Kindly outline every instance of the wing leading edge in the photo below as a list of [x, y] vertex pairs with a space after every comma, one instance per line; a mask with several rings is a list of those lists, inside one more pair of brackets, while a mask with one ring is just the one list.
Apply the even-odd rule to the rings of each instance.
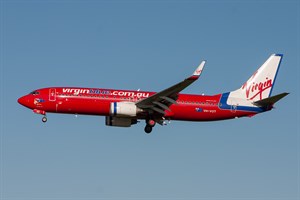
[[206, 61], [202, 61], [191, 76], [180, 82], [176, 84], [149, 97], [139, 101], [136, 104], [136, 106], [142, 109], [151, 110], [160, 114], [164, 115], [166, 110], [170, 111], [169, 107], [173, 104], [177, 104], [178, 93], [185, 89], [187, 87], [199, 78], [203, 70]]

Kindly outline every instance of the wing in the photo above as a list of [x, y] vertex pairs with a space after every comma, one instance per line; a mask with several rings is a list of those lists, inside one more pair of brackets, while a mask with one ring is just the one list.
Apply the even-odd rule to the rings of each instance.
[[206, 61], [202, 61], [192, 75], [181, 82], [178, 83], [174, 85], [147, 98], [141, 100], [136, 103], [136, 106], [142, 109], [151, 110], [155, 112], [159, 113], [163, 115], [165, 114], [165, 110], [169, 110], [170, 111], [169, 107], [173, 104], [177, 104], [178, 93], [185, 89], [187, 87], [199, 78], [203, 70]]

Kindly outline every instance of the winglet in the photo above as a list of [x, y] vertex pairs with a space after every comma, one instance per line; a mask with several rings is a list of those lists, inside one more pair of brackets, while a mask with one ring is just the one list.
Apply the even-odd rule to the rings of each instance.
[[204, 62], [203, 60], [194, 72], [193, 75], [188, 78], [190, 80], [197, 80], [200, 76], [202, 72], [206, 62], [204, 59]]

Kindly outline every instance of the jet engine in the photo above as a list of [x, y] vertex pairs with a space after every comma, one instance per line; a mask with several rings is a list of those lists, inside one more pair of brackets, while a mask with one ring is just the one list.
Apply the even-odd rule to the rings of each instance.
[[137, 106], [132, 102], [112, 102], [110, 106], [110, 114], [111, 116], [124, 117], [135, 117], [139, 111], [140, 113], [141, 111], [141, 109], [137, 108]]
[[106, 116], [106, 125], [109, 126], [127, 127], [131, 127], [130, 126], [137, 123], [137, 119], [126, 118], [114, 117], [110, 116]]

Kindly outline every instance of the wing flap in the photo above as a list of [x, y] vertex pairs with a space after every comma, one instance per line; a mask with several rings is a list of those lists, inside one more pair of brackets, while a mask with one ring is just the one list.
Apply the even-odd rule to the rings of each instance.
[[165, 111], [161, 109], [156, 107], [152, 107], [151, 109], [161, 114], [165, 115]]
[[170, 111], [170, 108], [164, 104], [156, 101], [154, 101], [153, 104], [154, 104], [162, 108], [162, 109]]
[[161, 99], [163, 99], [172, 104], [177, 104], [177, 103], [174, 99], [164, 96], [160, 96]]

